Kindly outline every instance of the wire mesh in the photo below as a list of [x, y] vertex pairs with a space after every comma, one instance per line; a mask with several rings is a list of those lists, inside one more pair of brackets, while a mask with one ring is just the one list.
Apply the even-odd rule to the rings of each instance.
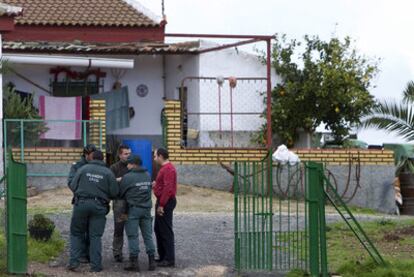
[[190, 77], [183, 80], [181, 99], [183, 103], [183, 110], [184, 142], [186, 147], [221, 147], [244, 148], [257, 148], [265, 146], [260, 134], [261, 129], [265, 121], [262, 115], [265, 109], [264, 96], [266, 89], [266, 78], [236, 78]]

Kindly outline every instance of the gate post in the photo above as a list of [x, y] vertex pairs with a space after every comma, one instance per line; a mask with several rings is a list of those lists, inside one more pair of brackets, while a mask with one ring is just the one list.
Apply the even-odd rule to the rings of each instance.
[[323, 166], [321, 163], [311, 162], [307, 162], [307, 168], [308, 172], [307, 176], [308, 192], [307, 200], [309, 203], [308, 218], [309, 216], [309, 246], [310, 272], [312, 277], [327, 276], [326, 232], [325, 213], [325, 201], [323, 185], [323, 179], [321, 174], [323, 174]]
[[234, 231], [235, 235], [234, 238], [235, 260], [235, 264], [236, 270], [240, 273], [241, 269], [240, 258], [240, 242], [239, 233], [238, 212], [239, 214], [238, 205], [239, 188], [238, 177], [238, 163], [237, 161], [235, 162], [234, 171], [233, 187], [234, 199]]
[[27, 273], [27, 193], [27, 188], [26, 184], [27, 172], [25, 164], [15, 162], [13, 159], [11, 150], [9, 150], [7, 155], [6, 180], [7, 187], [6, 194], [6, 202], [7, 228], [6, 232], [7, 244], [7, 269], [8, 273], [17, 274], [23, 274]]

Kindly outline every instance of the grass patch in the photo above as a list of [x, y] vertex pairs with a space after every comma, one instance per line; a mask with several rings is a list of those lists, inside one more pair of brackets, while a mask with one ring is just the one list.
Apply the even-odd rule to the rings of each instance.
[[[33, 239], [28, 235], [28, 258], [29, 262], [35, 262], [46, 263], [52, 260], [60, 255], [64, 249], [65, 242], [61, 237], [60, 233], [55, 230], [50, 240], [46, 242], [37, 241]], [[0, 276], [6, 276], [7, 267], [7, 263], [6, 240], [4, 232], [0, 232]], [[35, 276], [43, 276], [39, 274]]]
[[300, 277], [309, 276], [304, 270], [298, 269], [294, 269], [290, 271], [286, 276], [287, 277]]
[[348, 207], [353, 214], [359, 214], [372, 215], [376, 215], [380, 214], [380, 213], [372, 209], [367, 208], [363, 208], [354, 206], [348, 206]]
[[28, 255], [29, 261], [44, 263], [48, 262], [59, 256], [64, 249], [65, 243], [61, 236], [59, 232], [55, 230], [52, 235], [51, 239], [47, 242], [39, 241], [33, 239], [29, 237], [28, 244]]
[[373, 263], [371, 258], [356, 238], [352, 232], [344, 223], [336, 223], [330, 225], [331, 230], [327, 233], [328, 261], [330, 271], [338, 273], [344, 276], [359, 276], [363, 277], [380, 276], [414, 276], [414, 240], [413, 236], [414, 232], [414, 220], [395, 221], [388, 219], [382, 219], [374, 221], [361, 223], [362, 227], [377, 248], [380, 253], [389, 264], [386, 268], [380, 267]]
[[[329, 272], [338, 274], [343, 277], [414, 277], [414, 219], [406, 220], [402, 220], [380, 219], [380, 220], [360, 222], [362, 227], [376, 247], [387, 263], [388, 267], [382, 267], [375, 264], [372, 259], [345, 223], [341, 222], [328, 225], [327, 237], [328, 259]], [[305, 272], [298, 270], [292, 270], [287, 276], [291, 277], [308, 276]]]
[[362, 263], [356, 262], [349, 262], [342, 265], [337, 271], [344, 277], [358, 276], [365, 277], [410, 277], [414, 276], [414, 262], [409, 260], [402, 261], [390, 261], [388, 267], [379, 267], [371, 261], [367, 261]]

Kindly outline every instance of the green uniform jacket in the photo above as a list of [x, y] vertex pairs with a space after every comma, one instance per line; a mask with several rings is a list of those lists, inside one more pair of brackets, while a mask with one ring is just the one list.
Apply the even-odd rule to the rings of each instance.
[[88, 163], [85, 157], [83, 155], [80, 160], [77, 162], [72, 164], [67, 181], [68, 183], [69, 186], [75, 176], [77, 172], [77, 170]]
[[151, 178], [149, 174], [146, 169], [142, 168], [137, 168], [129, 171], [122, 179], [120, 183], [120, 197], [126, 200], [129, 205], [142, 208], [152, 208], [152, 202], [151, 198], [152, 188]]
[[88, 164], [80, 168], [76, 174], [69, 187], [74, 193], [76, 197], [97, 197], [108, 201], [117, 197], [119, 192], [119, 186], [117, 182], [113, 173], [108, 169], [103, 161], [94, 160], [87, 163]]

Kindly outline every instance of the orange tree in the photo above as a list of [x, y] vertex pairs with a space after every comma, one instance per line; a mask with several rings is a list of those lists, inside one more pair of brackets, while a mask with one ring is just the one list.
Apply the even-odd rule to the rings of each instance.
[[[338, 143], [347, 135], [352, 127], [360, 123], [360, 118], [368, 113], [375, 104], [374, 98], [369, 91], [373, 78], [378, 72], [378, 60], [369, 59], [359, 54], [351, 45], [351, 40], [348, 36], [343, 40], [334, 37], [328, 41], [324, 41], [317, 37], [304, 36], [304, 43], [294, 40], [288, 41], [285, 35], [276, 37], [272, 53], [272, 66], [280, 79], [277, 85], [272, 89], [272, 131], [278, 138], [278, 143], [284, 143], [292, 147], [298, 136], [298, 131], [302, 129], [311, 134], [322, 122], [334, 135]], [[266, 130], [264, 125], [262, 131]]]

